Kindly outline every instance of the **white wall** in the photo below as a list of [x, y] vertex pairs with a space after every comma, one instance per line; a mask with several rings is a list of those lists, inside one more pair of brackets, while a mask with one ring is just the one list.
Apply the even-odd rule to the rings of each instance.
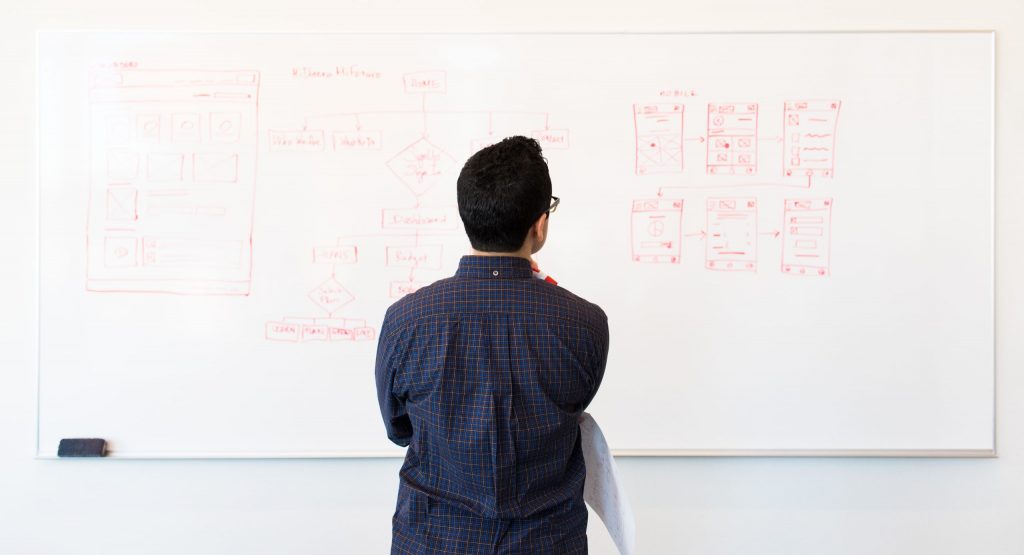
[[[253, 554], [386, 553], [399, 460], [262, 461], [34, 461], [36, 309], [36, 215], [33, 160], [34, 30], [41, 28], [376, 31], [622, 31], [995, 29], [997, 33], [997, 406], [999, 459], [982, 460], [850, 459], [625, 459], [619, 461], [637, 511], [640, 553], [757, 554], [1024, 554], [1024, 379], [1024, 343], [1015, 339], [1024, 327], [1024, 293], [1015, 284], [1024, 283], [1024, 222], [1015, 215], [1024, 200], [1024, 168], [1017, 162], [1024, 147], [1024, 3], [1019, 0], [819, 0], [815, 2], [722, 0], [707, 3], [637, 0], [615, 3], [595, 0], [498, 2], [437, 0], [376, 0], [296, 2], [179, 0], [139, 9], [140, 0], [2, 0], [0, 7], [0, 217], [0, 527], [0, 553], [22, 554], [249, 553]], [[592, 553], [615, 552], [596, 520], [591, 528]]]

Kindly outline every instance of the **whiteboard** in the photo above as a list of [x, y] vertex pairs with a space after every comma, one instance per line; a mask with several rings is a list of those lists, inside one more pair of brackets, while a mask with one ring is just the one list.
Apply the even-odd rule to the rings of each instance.
[[377, 331], [389, 303], [453, 272], [469, 249], [456, 211], [455, 176], [470, 153], [507, 135], [532, 135], [543, 147], [561, 203], [538, 261], [561, 285], [602, 306], [610, 317], [611, 351], [603, 386], [590, 408], [619, 454], [726, 455], [922, 455], [989, 456], [994, 455], [993, 266], [993, 37], [991, 33], [883, 33], [554, 35], [100, 33], [53, 31], [38, 35], [38, 142], [40, 210], [38, 456], [52, 456], [63, 437], [106, 437], [115, 457], [312, 457], [401, 455], [386, 439], [376, 402], [373, 373]]

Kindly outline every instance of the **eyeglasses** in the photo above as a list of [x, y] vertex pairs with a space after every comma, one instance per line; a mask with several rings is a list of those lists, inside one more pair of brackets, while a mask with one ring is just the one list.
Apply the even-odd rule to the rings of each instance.
[[560, 198], [552, 195], [551, 197], [552, 201], [551, 205], [550, 206], [547, 211], [548, 214], [555, 212], [560, 202]]

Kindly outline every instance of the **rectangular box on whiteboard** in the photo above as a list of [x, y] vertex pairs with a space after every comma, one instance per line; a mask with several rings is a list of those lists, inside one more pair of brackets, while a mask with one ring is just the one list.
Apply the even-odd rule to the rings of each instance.
[[[90, 198], [86, 236], [86, 290], [104, 292], [161, 292], [186, 295], [246, 295], [251, 285], [250, 253], [257, 150], [257, 116], [259, 77], [257, 72], [167, 68], [143, 69], [131, 66], [94, 68], [82, 94], [90, 103], [88, 142], [94, 151], [90, 166]], [[123, 242], [133, 239], [142, 241], [141, 263], [127, 264], [128, 256], [118, 256], [112, 265], [109, 252], [101, 252], [113, 233]], [[230, 263], [216, 262], [222, 256], [197, 254], [223, 252], [225, 244], [231, 245]], [[211, 227], [208, 217], [230, 212], [232, 216]], [[131, 226], [111, 226], [112, 221], [131, 222]], [[156, 248], [150, 235], [163, 236]], [[168, 246], [172, 241], [178, 245], [173, 256]], [[196, 263], [198, 257], [206, 256], [207, 263]], [[162, 199], [174, 197], [172, 206]]]
[[758, 219], [757, 200], [752, 198], [712, 198], [707, 201], [706, 267], [710, 270], [735, 271], [757, 271], [758, 246]]
[[631, 230], [632, 258], [635, 262], [660, 263], [677, 264], [681, 257], [683, 201], [678, 199], [647, 199], [633, 201]]

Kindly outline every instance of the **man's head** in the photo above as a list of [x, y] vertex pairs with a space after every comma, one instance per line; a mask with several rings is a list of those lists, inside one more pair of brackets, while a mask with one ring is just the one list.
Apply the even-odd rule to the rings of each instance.
[[478, 151], [464, 165], [457, 182], [457, 192], [459, 212], [471, 244], [476, 251], [498, 253], [513, 253], [521, 250], [530, 241], [529, 255], [539, 250], [546, 239], [548, 210], [551, 202], [552, 187], [547, 165], [538, 143], [530, 137], [514, 136]]

